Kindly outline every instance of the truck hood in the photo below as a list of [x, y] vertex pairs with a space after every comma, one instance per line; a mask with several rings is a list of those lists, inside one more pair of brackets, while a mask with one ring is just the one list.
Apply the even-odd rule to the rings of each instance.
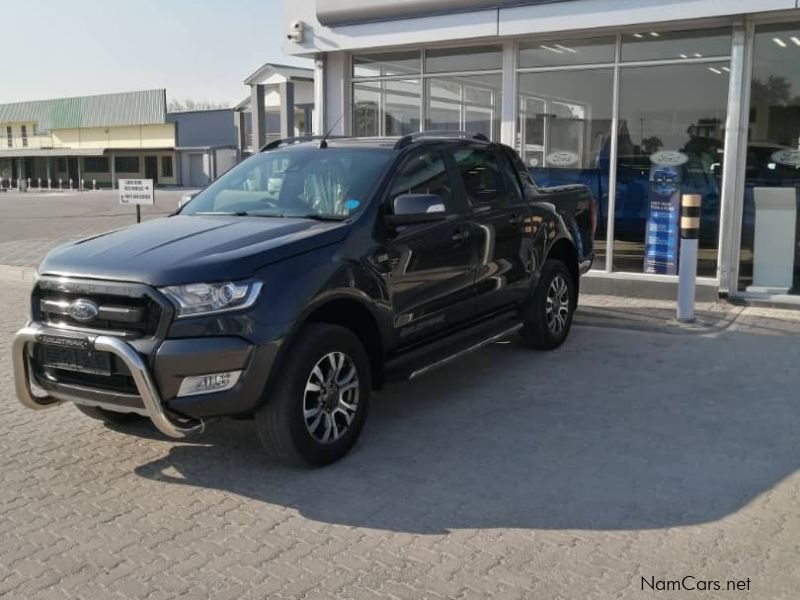
[[178, 216], [158, 219], [61, 246], [50, 252], [37, 270], [41, 274], [139, 282], [157, 286], [209, 281], [235, 280], [251, 277], [257, 269], [292, 256], [341, 242], [347, 235], [349, 224], [344, 222], [322, 222], [309, 219], [290, 218], [242, 217], [222, 215], [204, 216]]

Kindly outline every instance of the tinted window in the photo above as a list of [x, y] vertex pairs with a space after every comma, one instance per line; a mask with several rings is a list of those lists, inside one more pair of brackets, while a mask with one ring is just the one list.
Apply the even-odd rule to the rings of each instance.
[[109, 170], [109, 161], [108, 157], [86, 157], [84, 160], [84, 170], [89, 173], [107, 173]]
[[424, 152], [424, 153], [413, 156], [404, 163], [391, 187], [390, 200], [402, 194], [432, 194], [439, 195], [443, 200], [448, 210], [452, 209], [452, 186], [441, 153], [437, 152]]
[[258, 154], [234, 167], [201, 193], [183, 209], [182, 214], [246, 212], [250, 215], [297, 217], [310, 215], [337, 217], [345, 217], [361, 210], [369, 200], [373, 189], [393, 156], [393, 152], [373, 149], [353, 149], [331, 148], [324, 150], [306, 148], [287, 151], [277, 150]]
[[134, 156], [115, 157], [115, 171], [121, 173], [138, 173], [140, 169], [139, 166], [139, 158]]
[[162, 175], [165, 177], [173, 177], [173, 164], [171, 156], [163, 156], [161, 159], [161, 165]]
[[502, 201], [505, 195], [502, 170], [493, 151], [487, 148], [464, 148], [454, 152], [454, 157], [469, 200], [471, 204], [477, 204], [498, 203]]

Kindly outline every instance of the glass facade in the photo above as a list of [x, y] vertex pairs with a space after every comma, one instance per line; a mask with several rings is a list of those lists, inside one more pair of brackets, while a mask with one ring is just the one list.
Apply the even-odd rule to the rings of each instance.
[[755, 33], [746, 159], [744, 197], [738, 287], [743, 291], [800, 294], [800, 206], [800, 66], [800, 23], [758, 26]]
[[[658, 203], [671, 202], [679, 209], [680, 195], [699, 194], [702, 199], [698, 270], [700, 276], [715, 277], [717, 268], [721, 183], [728, 87], [728, 63], [693, 63], [621, 68], [617, 172], [617, 182], [615, 198], [614, 249], [613, 268], [620, 271], [675, 274], [677, 270], [677, 231], [665, 235], [655, 244], [653, 239], [657, 218], [652, 212]], [[667, 248], [656, 248], [662, 242], [666, 242]]]
[[547, 71], [518, 74], [518, 150], [539, 186], [549, 186], [582, 182], [590, 188], [598, 204], [598, 219], [596, 239], [596, 265], [604, 265], [609, 191], [609, 151], [612, 127], [614, 70], [609, 68], [589, 70]]
[[499, 141], [502, 109], [502, 62], [503, 52], [501, 46], [482, 46], [437, 49], [423, 51], [379, 53], [352, 56], [352, 93], [353, 99], [352, 132], [358, 136], [398, 136], [425, 130], [471, 131], [481, 133], [493, 140]]
[[[351, 88], [353, 101], [352, 132], [357, 135], [399, 135], [424, 130], [463, 130], [479, 132], [516, 147], [540, 187], [581, 182], [591, 189], [598, 206], [595, 270], [654, 276], [677, 274], [679, 197], [688, 193], [702, 198], [698, 275], [714, 279], [731, 291], [800, 292], [800, 68], [800, 23], [750, 25], [750, 37], [744, 19], [736, 26], [670, 31], [649, 27], [593, 37], [517, 39], [506, 43], [352, 55]], [[752, 80], [740, 97], [728, 98], [732, 77], [747, 72], [750, 43], [753, 51]], [[744, 153], [726, 151], [726, 139], [748, 147]], [[743, 128], [728, 133], [729, 109], [733, 119], [741, 118]], [[732, 43], [737, 30], [739, 54], [732, 60]], [[770, 221], [779, 208], [781, 218]]]

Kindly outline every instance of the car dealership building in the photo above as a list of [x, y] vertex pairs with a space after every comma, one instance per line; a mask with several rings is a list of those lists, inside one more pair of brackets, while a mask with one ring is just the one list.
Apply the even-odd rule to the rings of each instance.
[[590, 186], [598, 204], [597, 257], [587, 285], [598, 291], [640, 289], [672, 296], [677, 279], [678, 216], [681, 195], [701, 196], [701, 222], [698, 287], [701, 296], [747, 296], [800, 302], [800, 22], [797, 0], [318, 0], [311, 2], [284, 2], [285, 53], [315, 58], [313, 130], [352, 135], [400, 135], [434, 129], [477, 131], [517, 148], [540, 186], [580, 183]]

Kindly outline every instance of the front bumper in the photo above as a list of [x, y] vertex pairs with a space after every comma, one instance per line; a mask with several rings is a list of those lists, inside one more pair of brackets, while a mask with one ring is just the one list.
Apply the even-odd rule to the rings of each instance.
[[12, 348], [14, 379], [17, 396], [23, 405], [32, 409], [43, 409], [56, 406], [63, 401], [72, 401], [92, 404], [112, 410], [119, 410], [118, 406], [105, 404], [101, 401], [87, 401], [84, 396], [71, 394], [67, 391], [59, 390], [40, 391], [34, 394], [31, 366], [31, 347], [43, 337], [49, 335], [63, 339], [73, 339], [87, 342], [89, 347], [95, 351], [111, 353], [121, 360], [130, 372], [143, 406], [143, 410], [130, 409], [148, 416], [158, 430], [170, 438], [180, 439], [204, 429], [204, 422], [200, 419], [184, 418], [170, 413], [166, 410], [156, 384], [140, 354], [127, 342], [119, 338], [102, 335], [72, 334], [63, 330], [46, 328], [36, 323], [32, 323], [16, 333]]

